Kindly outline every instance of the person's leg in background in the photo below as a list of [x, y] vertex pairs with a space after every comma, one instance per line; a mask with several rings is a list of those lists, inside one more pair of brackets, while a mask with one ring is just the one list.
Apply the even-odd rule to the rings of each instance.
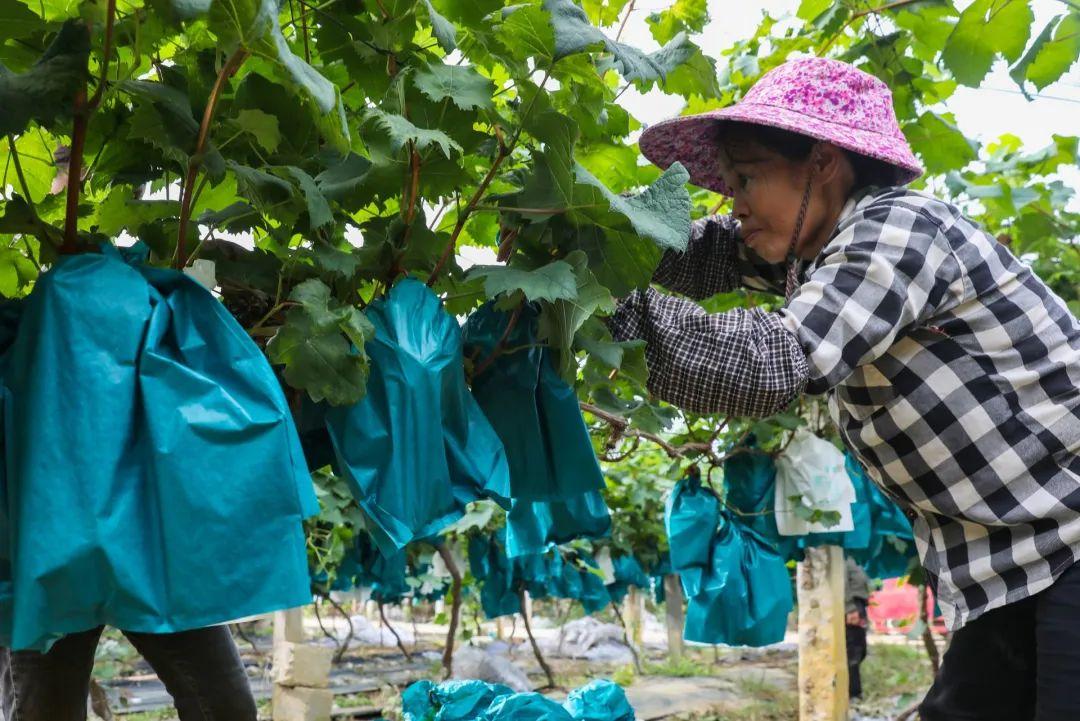
[[123, 633], [152, 667], [173, 699], [180, 721], [256, 721], [257, 713], [255, 701], [237, 648], [227, 627], [217, 626], [171, 634]]
[[1036, 643], [1036, 598], [1029, 598], [988, 612], [956, 631], [943, 658], [939, 673], [919, 709], [921, 721], [1032, 721], [1035, 717]]
[[849, 684], [849, 699], [861, 698], [862, 690], [860, 666], [867, 654], [867, 625], [866, 602], [861, 599], [855, 599], [858, 610], [847, 614], [845, 629]]
[[0, 709], [4, 721], [85, 721], [87, 717], [87, 700], [97, 644], [103, 629], [97, 628], [88, 631], [67, 635], [55, 643], [47, 653], [0, 649]]

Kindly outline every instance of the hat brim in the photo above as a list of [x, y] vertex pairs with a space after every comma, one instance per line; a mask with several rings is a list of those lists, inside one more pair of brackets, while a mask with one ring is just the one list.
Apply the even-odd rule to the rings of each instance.
[[664, 170], [677, 160], [688, 170], [692, 184], [729, 196], [734, 194], [719, 174], [720, 149], [717, 132], [720, 122], [735, 121], [779, 128], [811, 137], [894, 166], [899, 170], [897, 184], [904, 185], [920, 177], [924, 170], [905, 140], [876, 132], [825, 121], [785, 108], [755, 103], [743, 103], [697, 115], [678, 117], [663, 121], [647, 128], [639, 139], [640, 151], [650, 161]]

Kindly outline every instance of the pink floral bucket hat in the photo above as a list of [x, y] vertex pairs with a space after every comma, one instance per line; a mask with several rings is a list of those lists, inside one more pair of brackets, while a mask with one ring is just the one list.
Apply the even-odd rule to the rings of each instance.
[[807, 56], [789, 61], [769, 71], [735, 105], [701, 114], [670, 119], [646, 128], [639, 141], [641, 152], [653, 163], [665, 169], [677, 160], [689, 171], [693, 184], [727, 195], [733, 194], [719, 175], [720, 148], [716, 139], [718, 124], [723, 121], [734, 121], [780, 128], [814, 138], [898, 167], [898, 184], [906, 184], [919, 177], [924, 171], [901, 131], [893, 109], [891, 91], [881, 80], [842, 61]]

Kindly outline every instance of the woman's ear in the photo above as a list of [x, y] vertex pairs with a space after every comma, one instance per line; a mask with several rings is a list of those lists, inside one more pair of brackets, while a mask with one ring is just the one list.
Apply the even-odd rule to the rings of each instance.
[[854, 172], [846, 155], [841, 149], [831, 143], [819, 142], [810, 160], [814, 165], [814, 174], [817, 181], [823, 184], [831, 184], [838, 181], [849, 184], [854, 181]]

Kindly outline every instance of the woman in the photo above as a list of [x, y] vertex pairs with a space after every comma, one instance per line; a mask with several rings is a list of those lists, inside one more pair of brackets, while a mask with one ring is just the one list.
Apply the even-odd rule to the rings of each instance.
[[780, 411], [801, 394], [826, 394], [839, 433], [876, 482], [912, 512], [920, 556], [936, 587], [946, 622], [957, 633], [921, 712], [923, 720], [956, 719], [1080, 719], [1080, 695], [1072, 692], [1080, 671], [1080, 472], [1080, 324], [1063, 302], [1024, 265], [953, 205], [904, 186], [923, 172], [900, 132], [885, 83], [840, 61], [804, 57], [769, 71], [735, 107], [663, 122], [647, 129], [639, 142], [644, 155], [662, 168], [680, 160], [696, 184], [734, 197], [734, 215], [697, 221], [686, 252], [666, 252], [654, 281], [695, 300], [743, 286], [783, 293], [787, 301], [777, 313], [753, 307], [709, 316], [693, 302], [645, 288], [623, 299], [610, 322], [617, 340], [645, 339], [651, 390], [661, 398], [694, 411], [764, 416]]

